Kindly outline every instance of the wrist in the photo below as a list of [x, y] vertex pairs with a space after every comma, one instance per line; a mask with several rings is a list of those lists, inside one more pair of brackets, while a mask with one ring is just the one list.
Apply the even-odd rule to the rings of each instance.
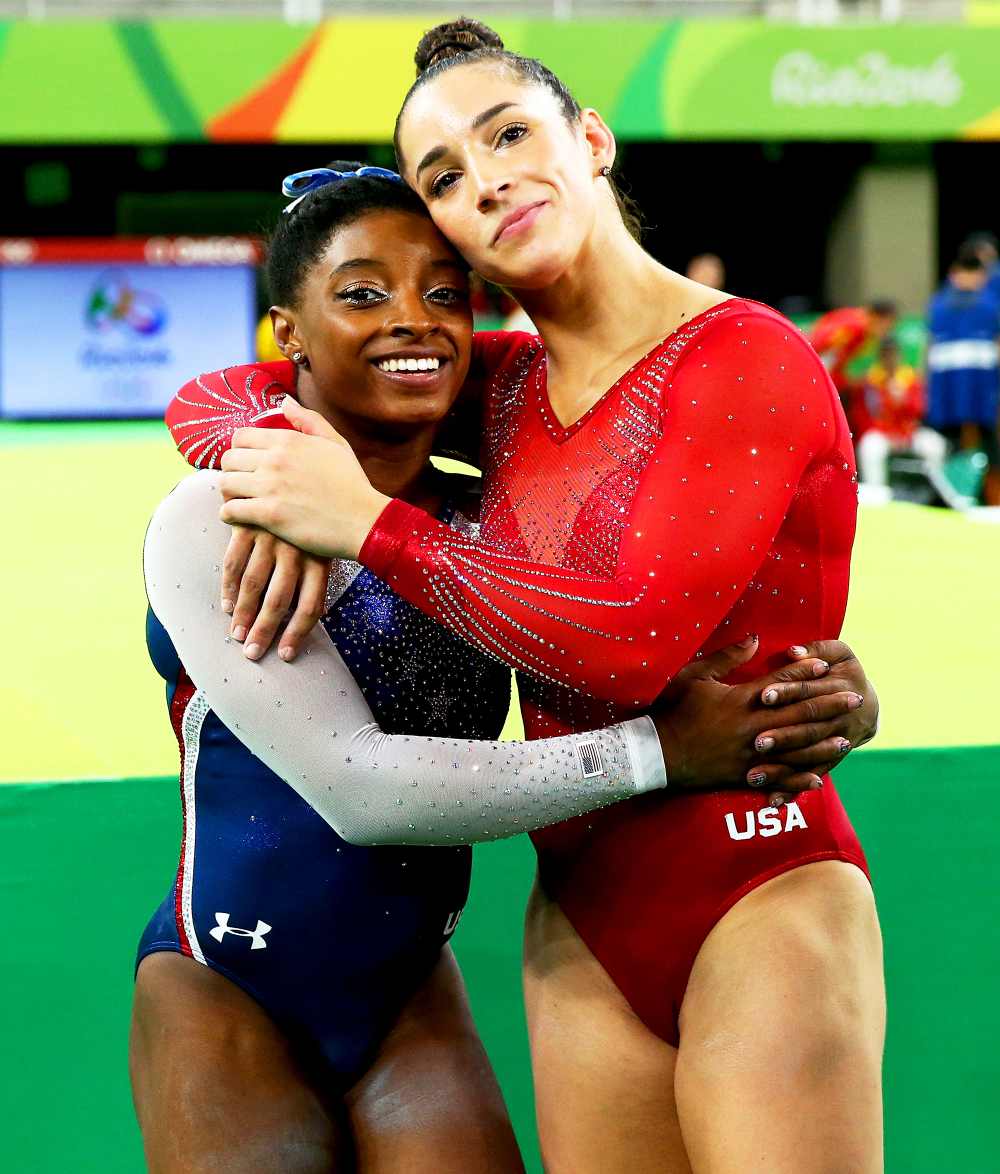
[[626, 741], [631, 766], [633, 783], [636, 793], [665, 789], [670, 781], [666, 771], [666, 766], [654, 721], [648, 715], [627, 720], [619, 724]]
[[683, 750], [683, 741], [670, 718], [665, 713], [659, 713], [652, 717], [663, 758], [666, 774], [671, 790], [681, 790], [689, 787], [693, 781], [687, 757]]
[[361, 550], [378, 519], [393, 499], [371, 488], [356, 515], [356, 525], [351, 536], [351, 549], [346, 556], [358, 561]]

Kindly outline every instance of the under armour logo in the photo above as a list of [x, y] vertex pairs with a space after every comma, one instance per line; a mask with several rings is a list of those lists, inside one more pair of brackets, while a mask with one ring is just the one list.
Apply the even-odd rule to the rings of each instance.
[[215, 917], [218, 925], [210, 930], [210, 936], [221, 943], [227, 933], [252, 939], [251, 950], [265, 949], [267, 944], [264, 940], [264, 935], [268, 933], [273, 927], [258, 918], [256, 929], [252, 930], [229, 926], [230, 913], [226, 912], [216, 912]]

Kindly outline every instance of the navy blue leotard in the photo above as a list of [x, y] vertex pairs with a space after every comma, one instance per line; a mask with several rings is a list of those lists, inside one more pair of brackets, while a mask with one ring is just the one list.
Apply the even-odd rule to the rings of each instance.
[[[186, 675], [166, 632], [150, 611], [147, 622], [147, 642], [154, 665], [167, 683], [167, 701], [180, 748], [184, 831], [176, 883], [145, 928], [136, 963], [156, 951], [178, 951], [219, 972], [248, 992], [290, 1037], [325, 1062], [334, 1081], [346, 1087], [360, 1075], [402, 1007], [429, 974], [456, 925], [469, 891], [472, 849], [465, 847], [365, 847], [348, 844], [219, 720]], [[509, 704], [509, 670], [476, 651], [417, 610], [359, 564], [335, 563], [323, 623], [385, 732], [493, 739], [499, 735]], [[460, 529], [465, 520], [449, 506], [441, 517]]]

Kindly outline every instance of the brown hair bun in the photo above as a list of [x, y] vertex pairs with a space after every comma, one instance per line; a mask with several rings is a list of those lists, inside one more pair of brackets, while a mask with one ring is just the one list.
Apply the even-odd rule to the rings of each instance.
[[476, 19], [460, 18], [437, 26], [424, 33], [416, 49], [414, 59], [419, 76], [437, 64], [449, 58], [474, 53], [481, 50], [504, 50], [503, 42], [496, 32]]

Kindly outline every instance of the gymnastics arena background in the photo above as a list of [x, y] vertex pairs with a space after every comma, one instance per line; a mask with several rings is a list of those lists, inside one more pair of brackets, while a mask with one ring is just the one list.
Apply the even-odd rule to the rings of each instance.
[[[126, 1057], [135, 942], [175, 870], [180, 826], [175, 743], [164, 714], [162, 684], [146, 660], [140, 547], [149, 513], [186, 470], [160, 423], [150, 420], [0, 421], [0, 499], [3, 503], [3, 671], [0, 681], [0, 951], [4, 1022], [0, 1066], [0, 1169], [16, 1174], [138, 1174], [144, 1162], [130, 1101]], [[883, 724], [875, 744], [851, 756], [836, 777], [871, 861], [885, 938], [889, 1015], [885, 1076], [887, 1170], [892, 1174], [987, 1174], [997, 1169], [1000, 1029], [996, 790], [1000, 774], [998, 707], [1000, 528], [978, 515], [897, 502], [861, 510], [845, 638], [858, 650], [881, 695]], [[616, 113], [637, 180], [649, 188], [657, 151], [670, 142], [683, 163], [710, 138], [727, 149], [718, 169], [762, 158], [787, 199], [784, 235], [730, 247], [735, 289], [777, 301], [775, 287], [750, 281], [756, 270], [790, 290], [809, 285], [796, 267], [813, 257], [827, 284], [852, 280], [849, 270], [823, 264], [830, 237], [855, 225], [868, 245], [853, 294], [893, 292], [912, 305], [912, 240], [891, 234], [871, 193], [890, 172], [935, 177], [938, 218], [918, 260], [936, 279], [956, 238], [996, 206], [996, 182], [972, 183], [977, 168], [955, 149], [1000, 137], [997, 7], [979, 3], [950, 26], [799, 28], [753, 20], [622, 23], [612, 44], [606, 25], [498, 22], [511, 44], [566, 68], [579, 95]], [[327, 146], [292, 153], [294, 144], [339, 141], [383, 150], [408, 51], [430, 18], [378, 23], [357, 20], [320, 25], [159, 23], [0, 24], [0, 159], [25, 177], [23, 197], [15, 182], [0, 233], [35, 237], [140, 232], [222, 231], [217, 215], [245, 233], [263, 206], [222, 191], [219, 203], [198, 202], [194, 151], [215, 145], [220, 157], [239, 162], [228, 186], [255, 191]], [[533, 851], [523, 838], [477, 848], [472, 898], [455, 940], [479, 1026], [503, 1086], [530, 1170], [539, 1170], [519, 981], [521, 913], [533, 872]], [[946, 52], [965, 85], [953, 106], [833, 109], [731, 102], [737, 83], [753, 90], [754, 71], [798, 45], [855, 60], [874, 50], [917, 66]], [[377, 39], [390, 79], [384, 98], [352, 116], [328, 91], [336, 69], [370, 57]], [[836, 181], [837, 213], [795, 185], [818, 157], [854, 171]], [[22, 395], [48, 395], [44, 314], [33, 332], [3, 343], [24, 350], [34, 375]], [[100, 191], [127, 183], [139, 194], [105, 214]], [[615, 58], [596, 81], [584, 66], [601, 52]], [[125, 175], [125, 156], [135, 156], [146, 186]], [[246, 170], [252, 143], [267, 183]], [[711, 245], [700, 227], [689, 251]], [[57, 79], [75, 76], [71, 96]]]

